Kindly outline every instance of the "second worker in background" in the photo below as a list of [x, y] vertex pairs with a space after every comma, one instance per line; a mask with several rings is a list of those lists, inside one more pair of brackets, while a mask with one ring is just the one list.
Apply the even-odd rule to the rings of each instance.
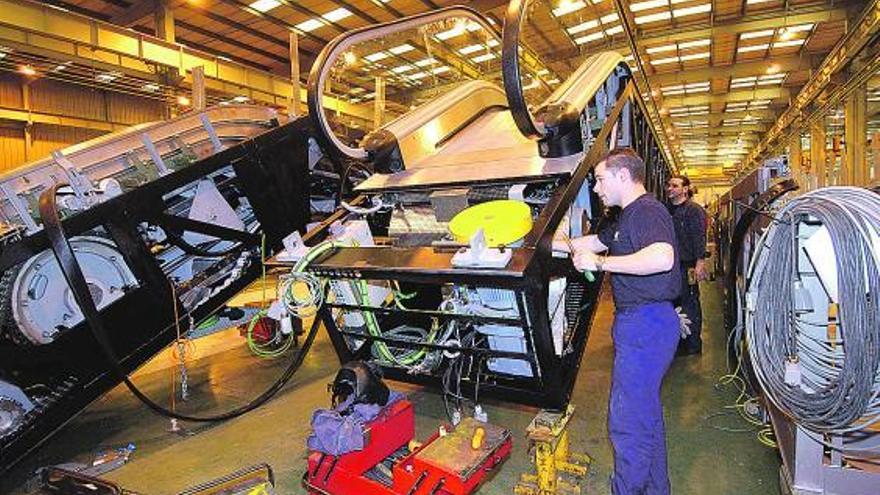
[[690, 333], [679, 344], [678, 355], [700, 354], [702, 350], [701, 330], [702, 326], [702, 313], [700, 299], [699, 282], [708, 278], [708, 273], [705, 264], [707, 218], [704, 209], [691, 199], [691, 184], [688, 176], [676, 175], [668, 179], [666, 191], [677, 239], [677, 249], [679, 256], [682, 283], [680, 299], [676, 302], [690, 321]]

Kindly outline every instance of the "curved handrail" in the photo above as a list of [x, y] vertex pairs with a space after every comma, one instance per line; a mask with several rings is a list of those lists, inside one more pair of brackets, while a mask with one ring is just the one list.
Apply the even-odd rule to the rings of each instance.
[[368, 158], [365, 149], [351, 147], [342, 142], [330, 129], [321, 102], [324, 90], [326, 78], [338, 57], [354, 44], [411, 29], [430, 23], [452, 18], [465, 18], [477, 23], [500, 42], [503, 38], [479, 11], [464, 6], [453, 6], [376, 25], [357, 29], [341, 34], [328, 43], [319, 54], [310, 72], [308, 80], [308, 95], [307, 100], [310, 116], [317, 130], [317, 137], [326, 148], [335, 149], [350, 157], [362, 160]]
[[524, 96], [520, 70], [519, 42], [522, 23], [524, 19], [529, 0], [511, 0], [506, 11], [503, 27], [502, 56], [502, 74], [504, 87], [512, 117], [517, 127], [524, 136], [534, 140], [544, 137], [544, 129], [537, 124], [530, 111]]

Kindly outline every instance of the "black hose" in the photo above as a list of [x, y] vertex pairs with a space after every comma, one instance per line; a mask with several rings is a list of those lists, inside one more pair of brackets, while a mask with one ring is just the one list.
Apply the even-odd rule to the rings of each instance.
[[65, 233], [57, 210], [56, 195], [58, 188], [65, 184], [55, 184], [40, 195], [39, 208], [41, 218], [54, 255], [58, 261], [62, 272], [82, 312], [87, 325], [109, 363], [113, 372], [139, 400], [154, 412], [165, 417], [192, 422], [214, 422], [223, 421], [237, 417], [257, 408], [267, 402], [286, 385], [301, 365], [314, 340], [321, 320], [316, 317], [302, 347], [276, 382], [251, 402], [233, 410], [218, 415], [201, 417], [182, 414], [170, 410], [155, 402], [138, 389], [125, 372], [111, 345], [99, 312], [95, 305], [80, 267]]

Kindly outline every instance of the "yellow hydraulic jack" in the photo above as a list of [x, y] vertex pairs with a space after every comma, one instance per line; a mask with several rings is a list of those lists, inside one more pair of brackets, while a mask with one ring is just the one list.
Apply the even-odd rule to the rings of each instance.
[[541, 411], [532, 421], [527, 429], [527, 436], [530, 441], [530, 450], [534, 450], [534, 460], [537, 474], [523, 474], [514, 489], [515, 495], [555, 495], [559, 494], [576, 495], [581, 493], [580, 485], [562, 480], [560, 474], [568, 474], [579, 480], [586, 476], [592, 460], [588, 455], [569, 452], [569, 440], [567, 428], [574, 412], [574, 407], [570, 404], [564, 412]]

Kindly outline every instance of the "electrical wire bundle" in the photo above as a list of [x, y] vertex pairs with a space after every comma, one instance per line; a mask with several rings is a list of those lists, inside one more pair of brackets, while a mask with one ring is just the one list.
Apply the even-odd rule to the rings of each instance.
[[[819, 433], [844, 433], [862, 429], [880, 421], [880, 284], [880, 196], [865, 189], [849, 187], [833, 187], [813, 191], [793, 199], [782, 208], [758, 245], [751, 269], [746, 305], [745, 328], [748, 348], [757, 378], [773, 404], [800, 425]], [[801, 282], [798, 264], [798, 225], [807, 220], [821, 222], [828, 231], [836, 258], [838, 294], [837, 336], [828, 330], [828, 325], [809, 322], [801, 317], [794, 297]]]

